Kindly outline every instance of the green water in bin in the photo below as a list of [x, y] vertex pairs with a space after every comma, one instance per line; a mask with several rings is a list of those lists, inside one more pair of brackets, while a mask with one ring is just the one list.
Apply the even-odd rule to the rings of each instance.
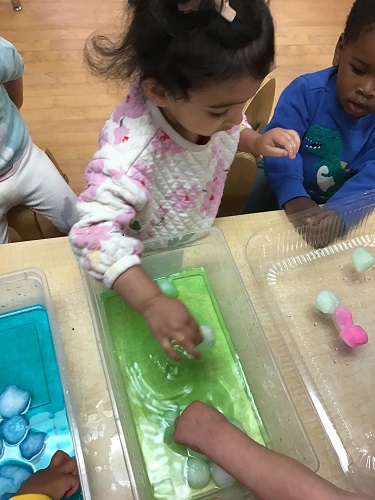
[[173, 415], [178, 413], [194, 400], [201, 400], [209, 403], [224, 413], [226, 417], [241, 422], [246, 432], [261, 444], [268, 445], [268, 438], [244, 376], [232, 342], [204, 268], [196, 268], [168, 276], [178, 291], [178, 298], [183, 301], [199, 324], [209, 325], [216, 334], [216, 344], [211, 350], [204, 353], [201, 362], [185, 358], [180, 364], [168, 358], [155, 339], [142, 316], [135, 312], [112, 291], [102, 292], [100, 299], [108, 324], [113, 347], [113, 360], [119, 367], [129, 402], [133, 420], [155, 498], [198, 498], [204, 494], [215, 490], [215, 485], [212, 481], [202, 490], [189, 489], [186, 476], [186, 461], [189, 455], [187, 447], [173, 443]]
[[[30, 461], [23, 459], [19, 450], [19, 446], [6, 446], [4, 453], [0, 461], [0, 466], [9, 462], [29, 467], [34, 471], [47, 467], [55, 451], [61, 449], [70, 455], [74, 456], [74, 449], [67, 418], [62, 388], [47, 311], [45, 307], [40, 305], [36, 305], [0, 314], [0, 340], [2, 347], [0, 354], [0, 395], [8, 385], [14, 385], [31, 393], [32, 398], [28, 411], [24, 414], [30, 423], [30, 429], [47, 433], [45, 447], [42, 453]], [[83, 498], [82, 494], [79, 490], [71, 499], [79, 500]]]

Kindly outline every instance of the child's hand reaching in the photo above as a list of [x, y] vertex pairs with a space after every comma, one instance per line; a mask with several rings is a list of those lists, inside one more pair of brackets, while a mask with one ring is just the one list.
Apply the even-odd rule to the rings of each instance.
[[129, 305], [144, 316], [152, 332], [168, 356], [177, 361], [182, 359], [173, 348], [172, 341], [174, 341], [195, 358], [200, 360], [200, 354], [195, 347], [203, 341], [198, 325], [182, 302], [164, 294], [161, 291], [140, 266], [137, 265], [130, 268], [120, 276], [115, 282], [113, 288]]
[[[324, 210], [314, 201], [306, 197], [298, 197], [287, 202], [284, 206], [285, 211], [291, 221], [302, 235], [307, 243], [315, 248], [322, 248], [328, 245], [338, 237], [344, 227], [344, 223], [337, 212], [333, 210]], [[308, 210], [308, 214], [302, 213]]]
[[267, 156], [282, 157], [287, 156], [291, 159], [295, 159], [300, 147], [300, 138], [297, 132], [293, 130], [288, 130], [280, 128], [275, 128], [270, 130], [269, 130], [263, 134], [258, 134], [258, 136], [254, 142], [254, 154], [258, 155]]
[[196, 346], [203, 341], [198, 325], [192, 317], [182, 302], [169, 296], [160, 293], [150, 301], [147, 309], [142, 313], [147, 321], [154, 335], [167, 355], [178, 362], [181, 358], [174, 349], [171, 342], [174, 341], [179, 345], [187, 352], [197, 359], [200, 359], [200, 353], [196, 350]]
[[71, 458], [64, 452], [60, 450], [54, 454], [48, 467], [33, 474], [22, 486], [17, 493], [17, 495], [34, 494], [43, 494], [50, 497], [53, 500], [59, 500], [63, 497], [69, 498], [78, 490], [79, 482], [77, 463], [75, 459]]
[[314, 473], [305, 466], [293, 459], [275, 452], [259, 444], [231, 423], [217, 410], [203, 402], [195, 401], [189, 405], [175, 422], [174, 441], [205, 455], [211, 460], [240, 482], [258, 498], [266, 500], [286, 500], [295, 499], [314, 500], [318, 499], [333, 500], [358, 500], [368, 498], [364, 496], [343, 491]]
[[173, 438], [176, 443], [184, 444], [195, 451], [200, 453], [204, 453], [203, 449], [211, 438], [211, 433], [214, 440], [220, 436], [219, 427], [222, 423], [227, 424], [227, 421], [223, 414], [206, 403], [199, 401], [195, 401], [187, 406], [180, 416], [175, 420], [175, 430]]
[[334, 210], [326, 210], [320, 209], [320, 212], [306, 218], [306, 225], [303, 229], [303, 236], [308, 243], [315, 248], [322, 248], [332, 243], [337, 238], [344, 228], [344, 223], [337, 212]]

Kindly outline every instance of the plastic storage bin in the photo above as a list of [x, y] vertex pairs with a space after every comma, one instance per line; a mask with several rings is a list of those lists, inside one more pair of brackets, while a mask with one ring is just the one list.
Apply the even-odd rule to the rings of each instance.
[[[2, 416], [1, 427], [0, 476], [6, 477], [10, 474], [10, 482], [15, 485], [36, 470], [47, 467], [55, 451], [61, 449], [70, 454], [74, 453], [78, 462], [82, 489], [73, 496], [73, 500], [90, 499], [90, 494], [74, 408], [69, 397], [69, 384], [65, 361], [57, 323], [46, 279], [43, 273], [36, 268], [0, 275], [1, 302], [0, 307], [1, 370], [0, 379], [0, 412]], [[0, 499], [7, 500], [13, 486], [3, 479], [1, 483]], [[25, 391], [31, 395], [31, 401], [27, 402], [24, 392], [18, 391]], [[8, 469], [16, 465], [17, 469]], [[12, 393], [11, 399], [7, 396]]]
[[[179, 240], [185, 242], [179, 247], [165, 248], [160, 240], [150, 241], [142, 262], [144, 268], [153, 279], [174, 275], [178, 279], [196, 271], [203, 272], [219, 317], [234, 346], [233, 358], [240, 361], [242, 373], [246, 380], [257, 409], [268, 445], [272, 448], [296, 458], [314, 470], [318, 467], [316, 456], [297, 416], [263, 333], [259, 325], [222, 233], [219, 229], [212, 228], [192, 235], [184, 235]], [[160, 485], [151, 484], [147, 473], [146, 464], [136, 429], [142, 421], [142, 409], [135, 414], [129, 396], [130, 386], [120, 367], [124, 356], [128, 355], [126, 334], [131, 334], [135, 321], [124, 310], [123, 302], [111, 292], [106, 291], [105, 287], [87, 274], [83, 273], [86, 289], [111, 399], [131, 482], [134, 499], [145, 500], [156, 498], [181, 499], [186, 498], [207, 499], [216, 494], [225, 499], [252, 498], [237, 485], [221, 490], [212, 486], [202, 492], [192, 490], [188, 495], [182, 490], [166, 494], [156, 493]], [[123, 345], [119, 351], [113, 338], [111, 327], [113, 318], [107, 318], [106, 300], [118, 300], [111, 310], [118, 308], [118, 314], [124, 315], [124, 335]], [[144, 413], [153, 402], [151, 390], [150, 397], [144, 400]], [[216, 372], [219, 380], [225, 373], [226, 367], [223, 363], [221, 372]], [[163, 477], [163, 468], [159, 467], [160, 482], [168, 479]], [[210, 364], [208, 358], [202, 360], [209, 372]], [[138, 390], [143, 391], [141, 386], [144, 382], [140, 378]], [[155, 436], [155, 447], [160, 443]], [[144, 427], [144, 433], [149, 432], [149, 428]], [[154, 338], [149, 333], [150, 343]], [[232, 405], [236, 409], [236, 400]]]
[[[369, 494], [375, 492], [375, 400], [374, 396], [375, 380], [375, 310], [374, 306], [375, 288], [375, 267], [359, 274], [352, 262], [352, 254], [357, 247], [364, 247], [375, 255], [375, 194], [354, 198], [330, 206], [339, 213], [345, 226], [334, 222], [326, 227], [326, 237], [333, 242], [329, 246], [315, 249], [306, 242], [319, 228], [306, 227], [303, 222], [309, 212], [294, 220], [297, 231], [288, 220], [272, 223], [249, 239], [246, 251], [247, 259], [255, 277], [275, 326], [287, 344], [328, 437], [336, 453], [342, 468], [357, 490]], [[349, 309], [353, 315], [354, 322], [362, 326], [368, 333], [369, 343], [356, 348], [350, 348], [341, 340], [332, 316], [319, 312], [315, 306], [317, 293], [322, 290], [328, 290], [336, 294], [341, 305]]]

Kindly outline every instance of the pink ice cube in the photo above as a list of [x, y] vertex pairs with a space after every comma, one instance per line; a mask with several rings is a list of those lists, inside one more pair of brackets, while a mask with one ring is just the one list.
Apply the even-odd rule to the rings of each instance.
[[345, 308], [346, 307], [338, 306], [335, 312], [336, 320], [340, 328], [341, 328], [345, 326], [351, 326], [355, 325], [353, 320], [352, 315], [349, 310]]
[[366, 344], [368, 341], [368, 335], [362, 327], [358, 325], [353, 325], [349, 326], [342, 326], [340, 332], [340, 336], [347, 345], [351, 347], [355, 347]]

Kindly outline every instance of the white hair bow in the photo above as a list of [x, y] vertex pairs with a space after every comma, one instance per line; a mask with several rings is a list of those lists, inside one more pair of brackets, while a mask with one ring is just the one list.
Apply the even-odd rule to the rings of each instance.
[[[215, 4], [217, 12], [221, 14], [223, 18], [230, 22], [234, 20], [236, 16], [236, 12], [230, 5], [228, 0], [223, 1], [221, 0], [215, 0]], [[181, 12], [188, 13], [198, 10], [201, 2], [201, 0], [191, 0], [178, 6], [178, 8]]]

